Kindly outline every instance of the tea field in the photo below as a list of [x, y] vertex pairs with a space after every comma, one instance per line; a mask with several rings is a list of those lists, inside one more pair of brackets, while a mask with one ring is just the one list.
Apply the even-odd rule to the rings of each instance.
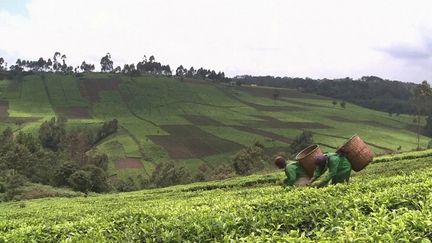
[[[273, 88], [225, 85], [206, 80], [178, 79], [172, 77], [145, 75], [138, 77], [131, 77], [119, 74], [90, 73], [80, 77], [69, 75], [47, 73], [38, 75], [27, 75], [18, 80], [0, 80], [0, 130], [11, 126], [16, 133], [21, 130], [35, 133], [42, 122], [56, 115], [67, 116], [69, 127], [82, 127], [97, 126], [107, 120], [117, 118], [121, 127], [119, 132], [100, 142], [94, 149], [109, 154], [109, 174], [124, 177], [140, 175], [149, 176], [157, 163], [172, 160], [184, 166], [193, 174], [205, 163], [211, 170], [230, 163], [233, 156], [238, 150], [259, 141], [265, 146], [266, 152], [270, 155], [278, 151], [286, 151], [292, 140], [304, 130], [313, 132], [314, 139], [325, 151], [330, 151], [339, 146], [355, 133], [359, 135], [370, 144], [372, 149], [377, 153], [399, 150], [408, 151], [417, 147], [416, 135], [413, 131], [413, 117], [406, 115], [395, 116], [349, 104], [344, 109], [339, 105], [333, 105], [331, 99], [288, 89], [278, 89], [279, 99], [273, 100]], [[421, 135], [420, 146], [425, 148], [430, 139]]]
[[246, 242], [430, 242], [432, 237], [432, 157], [431, 150], [379, 158], [364, 170], [354, 174], [349, 184], [342, 184], [319, 189], [315, 188], [283, 188], [279, 184], [284, 175], [279, 173], [235, 178], [223, 181], [200, 183], [126, 193], [74, 198], [51, 198], [0, 204], [0, 242], [229, 242], [233, 241]]

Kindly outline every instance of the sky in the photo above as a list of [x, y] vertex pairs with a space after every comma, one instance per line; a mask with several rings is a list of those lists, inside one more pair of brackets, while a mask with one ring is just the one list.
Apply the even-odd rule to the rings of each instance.
[[13, 65], [17, 58], [36, 60], [40, 57], [51, 58], [56, 50], [67, 55], [67, 63], [75, 66], [84, 61], [99, 65], [101, 57], [110, 52], [116, 66], [141, 61], [144, 55], [154, 55], [157, 61], [168, 64], [174, 69], [181, 64], [187, 67], [203, 67], [225, 72], [230, 77], [243, 74], [320, 78], [336, 78], [351, 77], [356, 79], [370, 74], [388, 79], [417, 83], [426, 80], [432, 81], [432, 1], [428, 0], [358, 0], [174, 0], [0, 0], [0, 55]]

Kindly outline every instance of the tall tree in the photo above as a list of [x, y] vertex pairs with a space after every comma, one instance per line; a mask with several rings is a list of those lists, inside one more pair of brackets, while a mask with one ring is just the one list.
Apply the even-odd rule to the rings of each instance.
[[62, 57], [61, 56], [61, 53], [59, 52], [55, 52], [54, 56], [53, 57], [53, 68], [54, 72], [56, 72], [60, 70], [61, 69], [61, 65], [58, 60], [58, 58]]
[[111, 59], [111, 55], [112, 54], [108, 53], [103, 57], [102, 58], [100, 62], [102, 72], [111, 72], [113, 69], [113, 61]]
[[66, 119], [61, 117], [57, 118], [53, 118], [49, 121], [45, 121], [45, 122], [41, 124], [39, 131], [39, 138], [43, 146], [52, 150], [55, 151], [59, 150], [62, 141], [63, 141], [64, 137], [66, 134]]
[[414, 95], [415, 93], [414, 100], [414, 101], [416, 105], [416, 119], [415, 119], [417, 126], [417, 148], [419, 151], [420, 147], [420, 140], [421, 114], [425, 112], [425, 105], [432, 95], [432, 91], [430, 86], [426, 80], [425, 80], [415, 88]]
[[187, 68], [186, 70], [181, 64], [176, 70], [176, 76], [180, 78], [182, 81], [184, 77], [184, 76], [187, 72]]
[[6, 70], [5, 69], [3, 65], [5, 62], [3, 58], [1, 56], [0, 59], [0, 71]]
[[84, 72], [90, 72], [94, 71], [95, 67], [94, 64], [87, 64], [84, 60], [80, 66], [81, 71]]

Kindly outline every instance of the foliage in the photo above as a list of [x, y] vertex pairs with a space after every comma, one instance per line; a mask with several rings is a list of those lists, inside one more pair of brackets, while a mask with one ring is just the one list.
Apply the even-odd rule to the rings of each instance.
[[111, 58], [111, 54], [109, 53], [107, 53], [103, 58], [102, 56], [100, 63], [101, 67], [101, 71], [104, 72], [111, 72], [113, 69], [113, 62]]
[[[408, 151], [415, 148], [412, 117], [403, 114], [398, 117], [389, 118], [387, 114], [349, 104], [349, 114], [341, 109], [333, 109], [332, 100], [348, 100], [344, 98], [327, 98], [291, 89], [279, 89], [280, 95], [276, 104], [272, 98], [274, 88], [258, 87], [233, 87], [215, 82], [210, 83], [199, 80], [192, 80], [187, 76], [199, 78], [195, 69], [185, 76], [185, 82], [180, 82], [175, 78], [152, 74], [150, 63], [156, 63], [147, 59], [146, 72], [135, 76], [120, 74], [85, 72], [79, 79], [72, 75], [61, 74], [61, 68], [57, 72], [30, 74], [26, 66], [21, 80], [0, 80], [1, 110], [7, 109], [6, 119], [0, 118], [0, 129], [10, 126], [16, 137], [22, 131], [38, 138], [38, 125], [58, 113], [70, 117], [66, 125], [66, 133], [55, 152], [45, 147], [39, 149], [44, 152], [27, 153], [28, 148], [9, 144], [4, 150], [10, 151], [11, 146], [24, 157], [21, 167], [27, 168], [25, 176], [32, 182], [54, 185], [53, 175], [63, 163], [76, 163], [78, 170], [89, 164], [96, 164], [89, 158], [98, 153], [105, 153], [107, 157], [99, 166], [110, 176], [125, 180], [130, 176], [135, 180], [136, 188], [142, 188], [137, 176], [142, 174], [148, 181], [157, 163], [171, 160], [174, 153], [183, 152], [187, 158], [174, 162], [184, 166], [194, 180], [226, 178], [235, 175], [231, 160], [239, 149], [249, 146], [253, 141], [259, 141], [264, 145], [266, 155], [282, 151], [289, 152], [288, 147], [292, 140], [301, 133], [302, 128], [313, 132], [314, 140], [325, 150], [337, 147], [355, 133], [366, 139], [375, 153], [389, 152], [401, 146], [401, 150]], [[115, 118], [120, 124], [116, 133], [94, 142], [103, 122], [108, 123]], [[143, 167], [123, 169], [117, 166], [118, 160], [129, 158], [140, 158]], [[76, 108], [87, 113], [84, 117], [75, 117], [70, 112]], [[210, 169], [205, 173], [198, 171], [199, 164], [207, 164]], [[429, 138], [421, 136], [421, 147], [426, 147]], [[190, 127], [190, 133], [182, 134], [182, 127]], [[193, 132], [200, 130], [204, 132], [193, 138]], [[62, 65], [61, 54], [57, 58], [58, 65]], [[422, 116], [419, 121], [423, 126], [425, 121]], [[227, 141], [237, 146], [225, 145]], [[34, 168], [28, 164], [42, 165]], [[233, 95], [233, 88], [238, 95]]]
[[[4, 171], [10, 170], [29, 181], [35, 183], [41, 183], [46, 185], [61, 186], [68, 186], [80, 191], [87, 192], [87, 191], [104, 192], [111, 190], [106, 174], [108, 167], [108, 158], [106, 154], [95, 152], [89, 153], [93, 146], [94, 140], [93, 131], [86, 129], [73, 129], [67, 132], [66, 129], [66, 120], [61, 118], [53, 118], [49, 121], [45, 121], [40, 127], [39, 132], [39, 140], [33, 137], [32, 133], [26, 133], [19, 131], [15, 136], [10, 128], [5, 129], [0, 136], [0, 169]], [[107, 133], [111, 134], [117, 130], [117, 121], [115, 120], [106, 123], [99, 130], [98, 135]], [[14, 196], [6, 196], [5, 200], [11, 200]], [[6, 185], [2, 183], [3, 187]]]
[[128, 192], [133, 191], [137, 189], [137, 187], [134, 180], [130, 177], [125, 178], [127, 179], [119, 179], [115, 182], [114, 187], [115, 187], [117, 191], [122, 192]]
[[66, 134], [66, 119], [63, 117], [56, 118], [54, 116], [50, 121], [46, 121], [40, 126], [39, 133], [39, 138], [43, 147], [48, 148], [54, 151], [58, 151], [60, 149], [60, 145], [63, 139]]
[[54, 178], [55, 185], [60, 186], [65, 186], [69, 185], [69, 181], [68, 180], [72, 174], [74, 174], [79, 168], [75, 163], [69, 162], [67, 162], [60, 166], [60, 167], [56, 172]]
[[92, 188], [92, 180], [91, 175], [89, 171], [79, 170], [75, 172], [68, 178], [68, 181], [71, 186], [74, 190], [80, 191], [86, 193]]
[[249, 175], [255, 172], [263, 169], [266, 158], [264, 155], [264, 149], [263, 145], [257, 142], [253, 145], [239, 151], [235, 155], [233, 159], [233, 165], [235, 172], [239, 175]]
[[5, 182], [4, 186], [5, 192], [4, 200], [8, 201], [13, 199], [18, 195], [20, 191], [20, 187], [24, 185], [25, 181], [25, 178], [21, 175], [12, 170], [6, 176]]
[[357, 80], [354, 80], [348, 77], [339, 79], [322, 79], [300, 78], [264, 76], [246, 76], [235, 77], [235, 80], [248, 84], [256, 84], [261, 86], [265, 86], [296, 89], [308, 93], [313, 93], [335, 99], [342, 100], [372, 109], [388, 112], [403, 114], [414, 114], [416, 109], [415, 105], [412, 101], [414, 90], [416, 85], [412, 83], [407, 83], [399, 81], [385, 80], [379, 77], [373, 76], [364, 76]]
[[151, 177], [151, 181], [155, 186], [160, 187], [164, 187], [177, 184], [181, 184], [186, 183], [190, 181], [190, 177], [189, 173], [183, 166], [175, 164], [172, 162], [162, 162], [157, 165]]
[[[94, 165], [87, 165], [82, 168], [82, 169], [88, 173], [90, 177], [90, 188], [88, 188], [89, 191], [98, 192], [98, 193], [107, 192], [111, 189], [108, 183], [107, 178], [105, 171], [101, 168]], [[72, 178], [72, 177], [73, 176], [69, 177]]]
[[303, 131], [300, 135], [296, 136], [296, 137], [290, 145], [288, 150], [290, 151], [291, 157], [295, 154], [299, 152], [310, 145], [314, 143], [312, 133], [309, 131]]
[[91, 197], [47, 199], [28, 201], [22, 209], [18, 203], [0, 204], [0, 241], [11, 242], [33, 241], [37, 242], [58, 241], [126, 242], [130, 241], [173, 242], [189, 241], [194, 242], [332, 242], [354, 241], [365, 242], [427, 242], [431, 240], [430, 231], [432, 224], [432, 203], [430, 196], [432, 170], [430, 166], [429, 157], [425, 159], [402, 160], [386, 163], [371, 164], [363, 171], [355, 174], [349, 184], [332, 185], [322, 189], [310, 188], [284, 188], [275, 184], [284, 177], [282, 173], [241, 177], [219, 182], [210, 182], [129, 193]]
[[[421, 114], [427, 113], [427, 104], [431, 102], [429, 102], [432, 96], [432, 90], [430, 86], [427, 82], [428, 81], [423, 81], [421, 84], [417, 85], [414, 91], [414, 102], [416, 106], [416, 115], [417, 137], [417, 149], [420, 150], [420, 131], [421, 123], [420, 125]], [[429, 107], [429, 112], [431, 112], [432, 111]], [[427, 123], [426, 128], [428, 128], [428, 124]]]
[[113, 120], [106, 122], [104, 122], [104, 123], [97, 133], [96, 136], [94, 140], [94, 144], [95, 144], [99, 142], [103, 139], [107, 137], [112, 134], [116, 133], [118, 129], [118, 121], [117, 119], [113, 119]]

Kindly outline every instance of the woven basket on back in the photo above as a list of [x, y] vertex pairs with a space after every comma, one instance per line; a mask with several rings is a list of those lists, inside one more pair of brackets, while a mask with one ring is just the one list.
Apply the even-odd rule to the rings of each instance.
[[318, 145], [312, 145], [308, 147], [299, 152], [296, 156], [295, 159], [299, 161], [300, 165], [304, 168], [309, 177], [312, 177], [315, 169], [315, 157], [323, 154], [321, 150]]
[[374, 155], [372, 151], [368, 145], [358, 136], [354, 135], [340, 148], [343, 148], [346, 153], [346, 155], [345, 155], [350, 162], [353, 170], [357, 172], [360, 171], [366, 167], [373, 159]]

